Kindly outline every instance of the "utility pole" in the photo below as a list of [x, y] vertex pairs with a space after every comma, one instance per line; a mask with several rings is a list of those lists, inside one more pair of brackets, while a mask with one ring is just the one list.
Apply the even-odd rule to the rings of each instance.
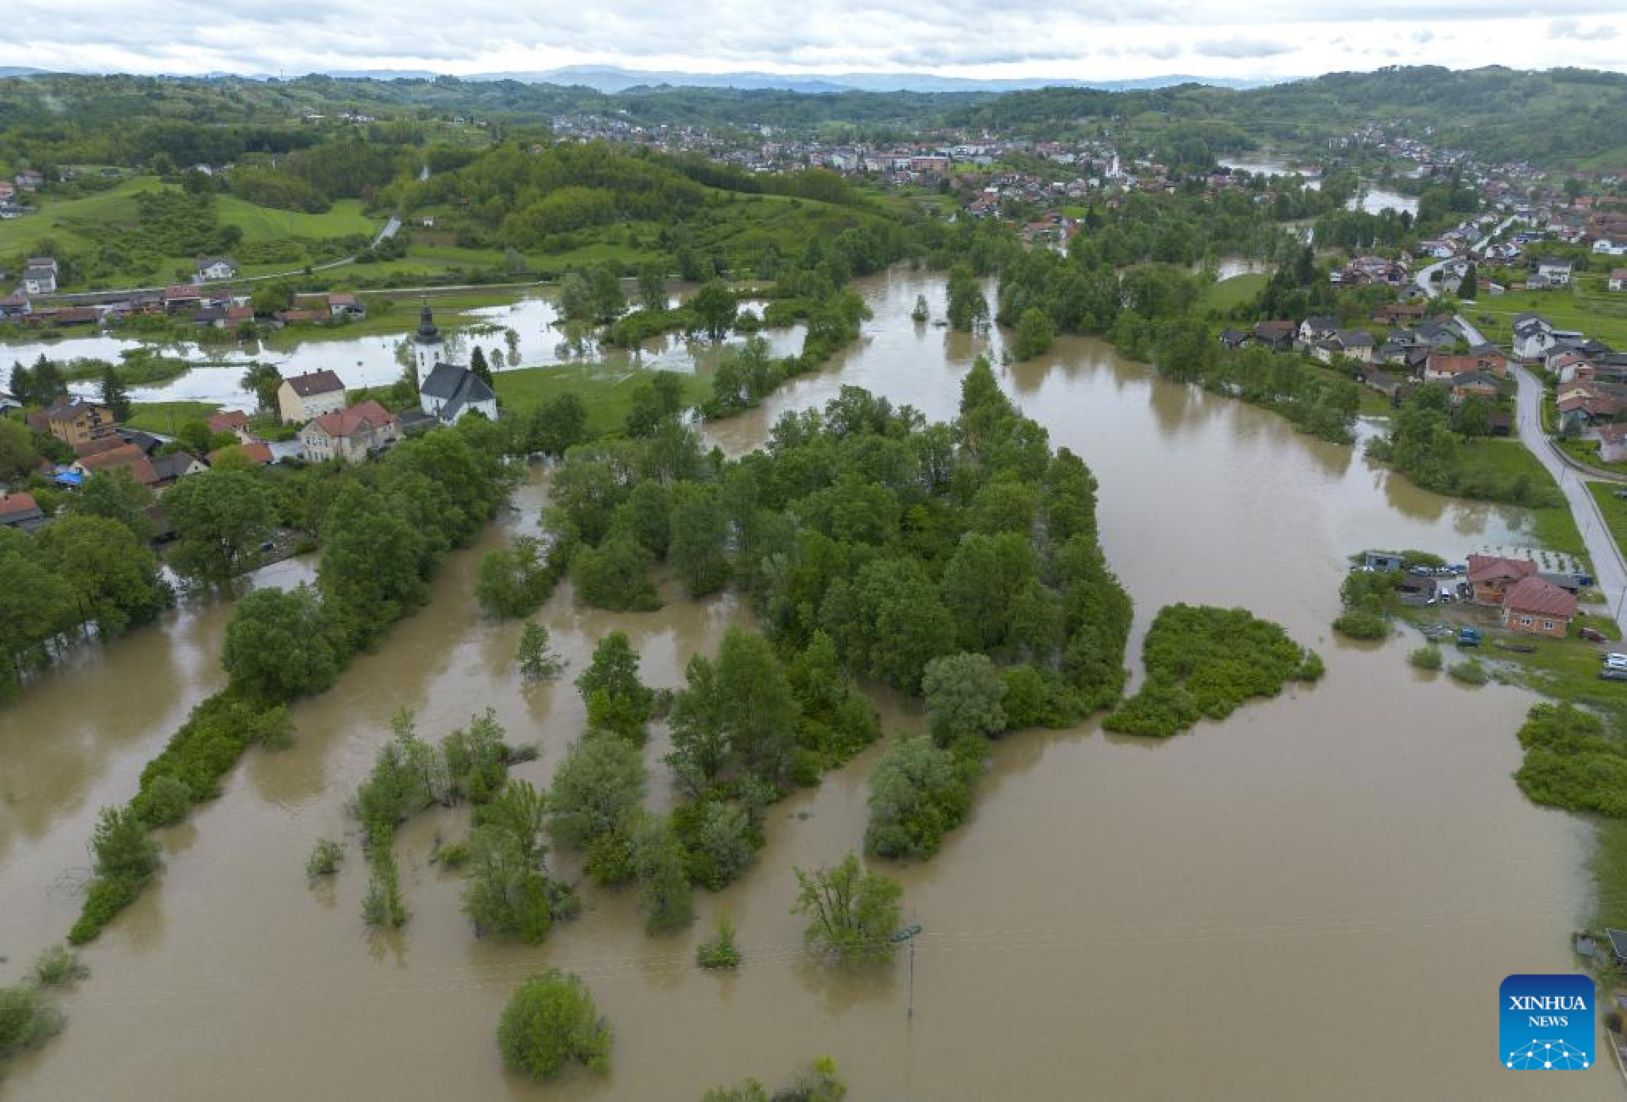
[[909, 982], [907, 1012], [907, 1018], [913, 1018], [913, 1007], [915, 964], [915, 939], [922, 931], [923, 927], [918, 923], [912, 923], [889, 936], [892, 943], [908, 942], [910, 951], [909, 960]]

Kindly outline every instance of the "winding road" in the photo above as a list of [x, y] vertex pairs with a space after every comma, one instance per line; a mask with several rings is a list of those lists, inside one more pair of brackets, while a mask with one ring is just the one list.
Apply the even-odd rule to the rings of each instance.
[[1583, 477], [1559, 458], [1541, 423], [1541, 407], [1545, 387], [1532, 373], [1519, 365], [1510, 365], [1518, 384], [1516, 423], [1520, 440], [1554, 477], [1567, 499], [1592, 563], [1595, 583], [1607, 599], [1609, 612], [1627, 637], [1627, 616], [1623, 612], [1627, 601], [1627, 563], [1605, 523], [1598, 506]]

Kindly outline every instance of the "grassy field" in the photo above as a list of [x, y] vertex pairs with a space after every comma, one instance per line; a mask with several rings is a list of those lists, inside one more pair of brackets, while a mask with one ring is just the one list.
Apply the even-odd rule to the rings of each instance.
[[138, 177], [124, 182], [110, 190], [75, 199], [59, 200], [44, 196], [36, 213], [0, 222], [0, 255], [31, 252], [40, 240], [49, 237], [68, 248], [89, 248], [98, 231], [108, 231], [119, 224], [133, 222], [137, 216], [136, 195], [165, 187], [154, 177]]
[[[1557, 499], [1560, 492], [1552, 476], [1521, 442], [1511, 439], [1482, 439], [1463, 447], [1461, 452], [1463, 464], [1490, 469], [1505, 478], [1524, 476], [1534, 486], [1551, 488]], [[1531, 534], [1541, 545], [1586, 560], [1586, 548], [1568, 505], [1561, 504], [1531, 510]]]
[[[633, 390], [641, 371], [622, 368], [609, 369], [595, 365], [571, 365], [567, 366], [520, 369], [495, 373], [496, 390], [506, 413], [524, 414], [555, 395], [569, 391], [576, 393], [587, 407], [589, 431], [597, 435], [620, 432], [630, 409]], [[709, 380], [688, 374], [685, 378], [688, 402], [697, 403], [711, 393]]]
[[1593, 495], [1622, 555], [1627, 556], [1627, 500], [1616, 496], [1617, 491], [1627, 490], [1627, 486], [1603, 482], [1588, 482], [1588, 489]]
[[1490, 340], [1506, 344], [1511, 338], [1513, 320], [1516, 315], [1527, 312], [1539, 313], [1562, 329], [1574, 329], [1618, 347], [1627, 346], [1627, 293], [1614, 293], [1574, 286], [1568, 289], [1551, 291], [1513, 291], [1500, 296], [1487, 296], [1464, 312], [1480, 326]]
[[360, 200], [346, 199], [335, 201], [329, 211], [315, 214], [262, 207], [233, 196], [216, 196], [215, 205], [221, 222], [242, 227], [245, 241], [252, 242], [274, 240], [290, 237], [325, 238], [377, 233], [384, 221], [365, 215]]
[[1599, 441], [1574, 438], [1564, 438], [1556, 441], [1562, 451], [1581, 462], [1590, 465], [1606, 472], [1627, 475], [1627, 462], [1608, 463], [1599, 458]]
[[171, 435], [185, 422], [205, 418], [222, 408], [216, 404], [194, 401], [134, 403], [131, 415], [124, 424], [128, 427], [143, 431]]
[[411, 332], [418, 324], [420, 301], [427, 301], [433, 308], [437, 324], [442, 330], [479, 321], [472, 313], [476, 309], [513, 303], [522, 292], [519, 288], [485, 291], [466, 291], [392, 296], [390, 292], [362, 292], [368, 312], [366, 318], [336, 323], [289, 325], [262, 338], [264, 345], [274, 349], [288, 349], [308, 340], [338, 340], [373, 335]]
[[1268, 273], [1250, 273], [1237, 275], [1214, 283], [1206, 290], [1202, 304], [1206, 308], [1222, 312], [1252, 301], [1256, 298], [1269, 280]]

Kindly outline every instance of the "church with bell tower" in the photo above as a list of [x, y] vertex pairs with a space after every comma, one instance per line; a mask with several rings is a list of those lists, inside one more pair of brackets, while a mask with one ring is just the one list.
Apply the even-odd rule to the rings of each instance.
[[434, 321], [431, 308], [426, 301], [421, 307], [419, 324], [415, 334], [414, 385], [416, 390], [433, 370], [436, 364], [443, 360], [444, 342]]

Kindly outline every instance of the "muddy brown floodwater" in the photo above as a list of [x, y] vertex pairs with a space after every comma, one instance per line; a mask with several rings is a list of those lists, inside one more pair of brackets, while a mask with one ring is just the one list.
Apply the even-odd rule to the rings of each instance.
[[[353, 664], [329, 693], [297, 706], [294, 748], [248, 754], [219, 799], [164, 836], [168, 864], [155, 888], [84, 953], [93, 977], [65, 999], [64, 1035], [16, 1064], [4, 1088], [9, 1099], [697, 1099], [706, 1087], [752, 1075], [774, 1082], [817, 1053], [834, 1056], [858, 1099], [1393, 1099], [1614, 1098], [1620, 1086], [1607, 1066], [1557, 1077], [1503, 1071], [1497, 1053], [1497, 986], [1507, 973], [1572, 970], [1566, 935], [1590, 907], [1585, 823], [1526, 803], [1510, 780], [1527, 695], [1509, 688], [1467, 689], [1406, 667], [1407, 640], [1357, 648], [1329, 636], [1344, 554], [1363, 545], [1414, 546], [1451, 555], [1523, 542], [1524, 514], [1430, 496], [1256, 408], [1157, 381], [1098, 342], [1066, 339], [1044, 360], [1001, 370], [1006, 389], [1099, 476], [1104, 547], [1137, 602], [1136, 646], [1154, 611], [1173, 599], [1248, 606], [1322, 651], [1327, 677], [1165, 743], [1105, 736], [1097, 728], [1012, 734], [997, 745], [972, 818], [929, 864], [900, 868], [907, 918], [922, 923], [911, 1020], [904, 962], [876, 977], [831, 976], [802, 960], [790, 867], [831, 861], [861, 844], [871, 752], [775, 808], [760, 862], [725, 893], [701, 896], [697, 927], [671, 939], [643, 936], [630, 894], [586, 890], [584, 914], [536, 948], [476, 941], [458, 909], [458, 882], [425, 862], [434, 838], [462, 834], [464, 813], [424, 817], [403, 830], [399, 851], [411, 921], [398, 937], [369, 936], [358, 917], [365, 876], [346, 804], [403, 703], [435, 737], [489, 705], [516, 741], [538, 741], [543, 756], [519, 772], [542, 783], [584, 723], [570, 679], [605, 631], [627, 629], [654, 685], [677, 686], [685, 661], [748, 616], [732, 596], [623, 616], [584, 609], [563, 586], [541, 615], [574, 670], [555, 685], [524, 687], [510, 666], [519, 626], [481, 621], [471, 596], [479, 555], [534, 524], [544, 490], [534, 481], [477, 546], [450, 558], [426, 607]], [[0, 715], [0, 943], [6, 979], [70, 925], [95, 808], [129, 796], [137, 773], [192, 703], [215, 686], [224, 606], [186, 611], [53, 675]], [[946, 418], [978, 343], [907, 317], [919, 291], [943, 313], [941, 280], [899, 272], [860, 284], [877, 315], [863, 340], [829, 367], [711, 433], [729, 451], [754, 447], [780, 411], [820, 403], [851, 382]], [[535, 1088], [502, 1071], [493, 1035], [501, 1005], [522, 977], [551, 965], [580, 973], [616, 1029], [615, 1070]], [[736, 920], [746, 964], [733, 978], [698, 971], [692, 952], [720, 910]], [[348, 839], [347, 863], [331, 888], [308, 888], [302, 862], [322, 835]], [[911, 708], [881, 700], [889, 732], [919, 726]]]

